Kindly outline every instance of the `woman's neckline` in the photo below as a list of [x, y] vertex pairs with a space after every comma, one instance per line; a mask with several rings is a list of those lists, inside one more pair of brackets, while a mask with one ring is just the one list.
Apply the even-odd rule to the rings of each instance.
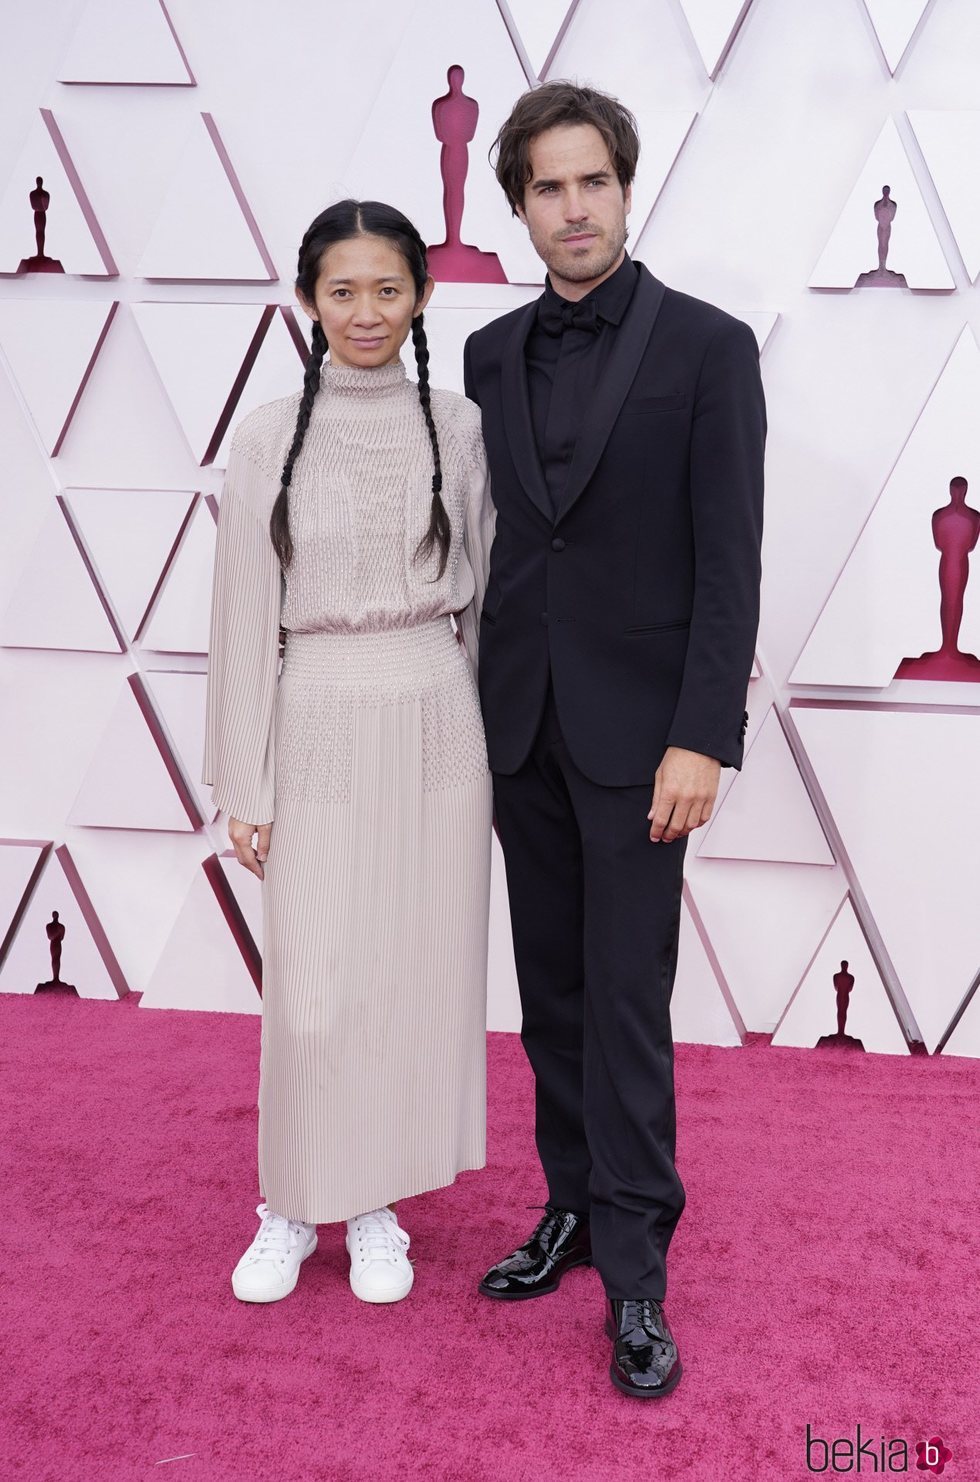
[[332, 362], [325, 359], [321, 367], [320, 383], [321, 389], [342, 394], [354, 394], [360, 397], [384, 395], [400, 388], [407, 383], [407, 370], [403, 361], [398, 358], [379, 367], [365, 367]]

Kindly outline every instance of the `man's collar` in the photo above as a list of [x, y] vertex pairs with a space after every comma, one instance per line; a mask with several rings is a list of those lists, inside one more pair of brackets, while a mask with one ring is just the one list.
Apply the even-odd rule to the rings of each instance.
[[[620, 324], [632, 297], [638, 276], [637, 266], [626, 252], [621, 264], [610, 276], [602, 281], [579, 301], [583, 303], [594, 300], [597, 314], [600, 318], [615, 325]], [[557, 307], [569, 302], [554, 289], [549, 273], [546, 277], [544, 293]]]

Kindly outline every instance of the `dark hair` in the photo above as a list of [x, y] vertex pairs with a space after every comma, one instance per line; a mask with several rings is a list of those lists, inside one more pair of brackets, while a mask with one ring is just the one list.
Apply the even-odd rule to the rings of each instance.
[[[316, 217], [305, 233], [299, 250], [296, 286], [306, 301], [313, 305], [322, 256], [331, 245], [362, 235], [382, 236], [392, 240], [409, 267], [418, 297], [423, 293], [428, 275], [425, 243], [415, 227], [400, 211], [381, 202], [345, 199], [327, 208]], [[270, 517], [270, 535], [283, 569], [290, 565], [294, 553], [288, 518], [288, 492], [294, 467], [301, 451], [320, 382], [321, 366], [328, 347], [325, 334], [318, 321], [313, 325], [312, 346], [305, 370], [303, 396], [299, 406], [293, 439], [282, 472], [280, 489]], [[447, 563], [451, 534], [449, 518], [441, 497], [442, 480], [441, 457], [432, 413], [428, 372], [429, 355], [422, 313], [412, 319], [412, 332], [418, 375], [418, 393], [432, 448], [434, 463], [430, 524], [414, 555], [425, 560], [437, 546], [439, 551], [438, 577], [442, 577]]]
[[562, 125], [591, 124], [600, 132], [607, 146], [610, 159], [624, 191], [633, 182], [640, 148], [636, 119], [625, 105], [609, 94], [567, 81], [552, 81], [526, 92], [518, 99], [490, 150], [497, 150], [494, 171], [515, 215], [518, 206], [523, 207], [525, 189], [531, 179], [530, 146], [534, 138], [546, 130]]

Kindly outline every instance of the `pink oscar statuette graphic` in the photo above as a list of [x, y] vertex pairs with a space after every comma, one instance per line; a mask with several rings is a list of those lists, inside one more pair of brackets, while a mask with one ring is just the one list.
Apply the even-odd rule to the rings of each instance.
[[504, 283], [508, 280], [496, 255], [462, 243], [460, 233], [464, 202], [464, 190], [468, 169], [468, 147], [475, 134], [479, 115], [479, 104], [463, 92], [464, 69], [454, 64], [448, 71], [449, 92], [434, 101], [432, 111], [434, 132], [442, 144], [440, 167], [444, 188], [443, 201], [446, 235], [445, 242], [427, 248], [429, 270], [437, 281]]
[[878, 265], [875, 270], [861, 274], [856, 281], [855, 286], [876, 286], [906, 288], [908, 284], [903, 274], [894, 272], [886, 267], [892, 226], [898, 207], [897, 202], [891, 197], [890, 186], [883, 185], [881, 198], [876, 202], [873, 208], [877, 226]]
[[52, 979], [36, 984], [35, 993], [46, 992], [58, 992], [78, 997], [77, 989], [74, 985], [61, 980], [60, 973], [62, 946], [66, 931], [65, 925], [59, 920], [59, 914], [56, 909], [52, 914], [52, 918], [45, 927], [50, 949]]
[[29, 192], [30, 205], [33, 211], [34, 221], [36, 253], [33, 257], [22, 259], [17, 270], [18, 274], [35, 273], [64, 273], [61, 261], [47, 256], [44, 251], [48, 210], [51, 198], [48, 190], [44, 188], [42, 176], [37, 176], [35, 188]]
[[934, 543], [940, 553], [939, 568], [941, 645], [939, 649], [903, 659], [894, 678], [964, 681], [980, 681], [980, 659], [971, 653], [960, 651], [958, 644], [966, 587], [969, 577], [969, 558], [980, 537], [980, 513], [965, 503], [969, 483], [964, 477], [954, 477], [950, 483], [950, 501], [932, 513], [932, 531]]

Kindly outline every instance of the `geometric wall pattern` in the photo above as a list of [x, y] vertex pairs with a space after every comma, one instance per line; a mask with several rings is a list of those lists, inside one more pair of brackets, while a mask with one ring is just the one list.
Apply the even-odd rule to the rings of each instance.
[[[737, 1046], [751, 1033], [793, 1046], [849, 1045], [856, 1053], [980, 1055], [980, 928], [974, 903], [980, 816], [973, 780], [980, 743], [980, 298], [980, 91], [969, 61], [980, 45], [980, 16], [971, 0], [845, 0], [791, 8], [763, 0], [385, 0], [345, 13], [345, 45], [359, 67], [323, 86], [322, 49], [271, 36], [268, 8], [246, 0], [231, 32], [200, 6], [173, 18], [162, 0], [86, 0], [55, 52], [27, 10], [5, 26], [20, 67], [7, 106], [9, 146], [0, 175], [0, 496], [8, 539], [0, 555], [0, 667], [16, 716], [0, 737], [0, 991], [34, 992], [41, 983], [108, 1000], [137, 989], [144, 1007], [259, 1012], [263, 905], [259, 881], [238, 866], [200, 770], [211, 570], [223, 470], [234, 425], [255, 406], [299, 388], [310, 328], [291, 293], [297, 244], [311, 217], [342, 193], [395, 200], [434, 247], [448, 245], [437, 100], [461, 87], [472, 118], [457, 255], [445, 257], [427, 319], [434, 383], [461, 388], [460, 347], [470, 330], [538, 294], [544, 271], [486, 165], [495, 131], [519, 91], [553, 77], [574, 77], [617, 92], [637, 114], [642, 136], [629, 250], [672, 286], [716, 302], [750, 322], [762, 349], [770, 421], [762, 618], [742, 773], [725, 772], [713, 817], [689, 848], [673, 1018], [676, 1038]], [[494, 841], [489, 1025], [519, 1027], [503, 873]]]

